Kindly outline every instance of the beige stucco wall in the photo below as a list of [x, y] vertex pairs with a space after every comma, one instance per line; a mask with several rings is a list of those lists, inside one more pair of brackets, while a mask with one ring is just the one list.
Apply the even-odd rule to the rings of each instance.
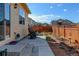
[[28, 16], [29, 15], [25, 14], [25, 25], [20, 25], [19, 22], [19, 8], [21, 7], [17, 6], [16, 10], [14, 7], [14, 4], [10, 4], [10, 10], [11, 14], [9, 15], [11, 15], [10, 24], [10, 37], [7, 35], [5, 39], [6, 40], [0, 41], [0, 46], [1, 46], [7, 43], [15, 40], [15, 37], [14, 32], [21, 34], [20, 35], [20, 39], [27, 35], [28, 35], [29, 31], [28, 33], [28, 27], [29, 21]]
[[28, 34], [29, 33], [28, 30], [28, 26], [30, 23], [29, 24], [29, 19], [27, 14], [25, 14], [25, 27], [24, 25], [25, 29], [25, 33]]
[[25, 14], [25, 24], [24, 25], [20, 24], [19, 25], [19, 32], [21, 36], [21, 38], [27, 35], [28, 35], [29, 31], [28, 33], [28, 29], [29, 19], [27, 14]]
[[25, 25], [21, 24], [19, 24], [19, 7], [20, 9], [19, 5], [15, 10], [13, 6], [15, 5], [13, 4], [11, 4], [11, 12], [12, 10], [11, 17], [11, 38], [14, 39], [14, 33], [15, 31], [17, 35], [18, 32], [20, 35], [20, 39], [27, 35], [28, 35], [28, 22], [29, 18], [28, 20], [28, 16], [29, 15], [25, 14]]
[[19, 5], [15, 10], [14, 5], [15, 4], [12, 4], [10, 5], [11, 9], [10, 7], [11, 11], [11, 19], [10, 23], [11, 21], [10, 26], [11, 24], [10, 29], [11, 32], [10, 32], [12, 40], [13, 38], [14, 40], [14, 32], [18, 33], [19, 31], [19, 12], [18, 14], [19, 10]]
[[[13, 25], [17, 23], [15, 21], [14, 23], [15, 19], [19, 19], [18, 18], [17, 14], [18, 16], [18, 12], [15, 12], [19, 10], [17, 9], [18, 10], [14, 10], [13, 4], [10, 5], [11, 12], [10, 10], [11, 14], [11, 16], [10, 23], [11, 21], [10, 26], [11, 26], [10, 29], [11, 33], [10, 31], [10, 37], [8, 36], [4, 36], [6, 37], [5, 40], [1, 41], [0, 42], [0, 46], [4, 45], [5, 44], [14, 40], [14, 39], [13, 35], [14, 37], [13, 33], [15, 29], [16, 29], [18, 28], [13, 29], [15, 28], [13, 27], [17, 25]], [[14, 16], [13, 17], [13, 15], [14, 15]]]

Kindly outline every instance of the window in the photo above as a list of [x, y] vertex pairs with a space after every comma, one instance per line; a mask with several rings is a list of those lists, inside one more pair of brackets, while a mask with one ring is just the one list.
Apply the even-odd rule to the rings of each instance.
[[23, 21], [23, 24], [25, 24], [25, 18]]
[[25, 18], [21, 16], [19, 16], [19, 24], [23, 24], [24, 26], [25, 22]]
[[19, 24], [22, 24], [22, 21], [19, 21]]
[[4, 4], [2, 3], [0, 3], [0, 41], [4, 39], [5, 39], [4, 36]]
[[5, 6], [5, 14], [6, 26], [6, 35], [9, 35], [10, 37], [10, 4], [6, 3]]
[[25, 15], [24, 10], [20, 8], [19, 11], [19, 24], [20, 24], [24, 25], [25, 23]]

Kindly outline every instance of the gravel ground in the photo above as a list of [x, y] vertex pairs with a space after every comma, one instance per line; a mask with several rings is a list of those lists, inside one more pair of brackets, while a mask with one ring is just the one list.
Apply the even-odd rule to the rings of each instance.
[[54, 41], [52, 40], [47, 40], [49, 45], [53, 52], [54, 52], [55, 56], [78, 56], [79, 55], [78, 52], [77, 54], [75, 50], [69, 51], [68, 52], [68, 47], [67, 49], [65, 45], [63, 48], [60, 48], [59, 44], [61, 43], [52, 42]]

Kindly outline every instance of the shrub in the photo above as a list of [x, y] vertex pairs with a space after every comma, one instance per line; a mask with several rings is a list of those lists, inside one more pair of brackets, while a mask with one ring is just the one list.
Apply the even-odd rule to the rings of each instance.
[[46, 40], [51, 40], [51, 38], [50, 37], [46, 37]]

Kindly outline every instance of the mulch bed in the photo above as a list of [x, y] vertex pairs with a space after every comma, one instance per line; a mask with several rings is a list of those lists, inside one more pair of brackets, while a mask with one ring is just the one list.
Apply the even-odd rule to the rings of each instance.
[[76, 53], [75, 49], [73, 49], [69, 50], [68, 46], [65, 45], [61, 46], [60, 47], [60, 43], [53, 43], [53, 40], [47, 40], [50, 47], [56, 56], [78, 56], [79, 54], [79, 53]]

